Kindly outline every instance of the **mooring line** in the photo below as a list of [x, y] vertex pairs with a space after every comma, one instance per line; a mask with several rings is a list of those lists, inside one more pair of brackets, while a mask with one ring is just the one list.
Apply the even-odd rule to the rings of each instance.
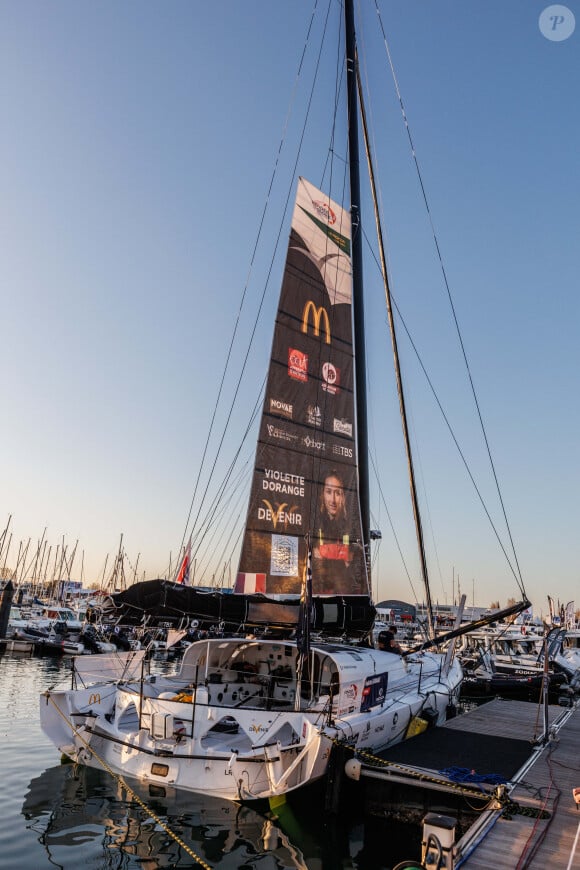
[[208, 864], [169, 827], [136, 793], [120, 775], [116, 773], [88, 742], [73, 723], [60, 708], [49, 693], [43, 693], [64, 720], [73, 733], [85, 746], [88, 751], [97, 759], [102, 766], [127, 792], [170, 837], [192, 858], [205, 870], [213, 870], [212, 866]]

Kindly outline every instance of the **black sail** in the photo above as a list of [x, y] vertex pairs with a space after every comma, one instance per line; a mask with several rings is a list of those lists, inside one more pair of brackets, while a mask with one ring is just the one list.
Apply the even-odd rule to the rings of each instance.
[[307, 555], [306, 535], [311, 534], [313, 595], [370, 595], [364, 555], [358, 488], [354, 391], [350, 214], [304, 179], [299, 180], [277, 317], [244, 538], [235, 592], [282, 596], [300, 593]]

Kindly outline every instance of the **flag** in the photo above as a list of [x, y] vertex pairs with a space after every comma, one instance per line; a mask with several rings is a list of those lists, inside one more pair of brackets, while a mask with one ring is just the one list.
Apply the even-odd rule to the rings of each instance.
[[266, 592], [266, 573], [253, 573], [241, 572], [237, 574], [235, 586], [233, 591], [240, 594], [243, 593], [249, 594]]
[[297, 649], [299, 653], [307, 657], [310, 649], [310, 630], [312, 595], [312, 549], [308, 541], [308, 548], [307, 559], [303, 578], [300, 601], [298, 623], [296, 635]]
[[307, 680], [309, 676], [310, 635], [312, 596], [312, 549], [309, 535], [307, 541], [307, 558], [302, 583], [297, 630], [296, 629], [297, 659], [297, 687], [295, 701], [295, 708], [298, 712], [300, 708], [301, 691], [303, 680]]
[[191, 540], [187, 546], [181, 566], [175, 582], [184, 585], [189, 585], [190, 581], [190, 571], [191, 549]]

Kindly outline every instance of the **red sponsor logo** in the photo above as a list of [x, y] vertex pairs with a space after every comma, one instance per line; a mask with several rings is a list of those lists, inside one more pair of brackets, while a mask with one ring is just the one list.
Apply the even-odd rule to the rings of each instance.
[[321, 385], [323, 390], [332, 395], [336, 395], [339, 391], [340, 377], [340, 370], [331, 363], [327, 362], [322, 365], [322, 383]]
[[288, 353], [288, 373], [291, 378], [304, 382], [308, 381], [308, 355], [294, 348], [289, 348]]

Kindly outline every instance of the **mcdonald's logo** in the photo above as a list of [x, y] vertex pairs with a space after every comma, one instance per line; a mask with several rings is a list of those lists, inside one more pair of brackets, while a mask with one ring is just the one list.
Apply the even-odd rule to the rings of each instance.
[[100, 704], [101, 702], [101, 697], [99, 693], [93, 693], [89, 698], [89, 705], [96, 704]]
[[312, 312], [312, 317], [315, 336], [319, 336], [321, 320], [324, 320], [324, 328], [326, 337], [325, 342], [331, 344], [330, 324], [328, 314], [324, 306], [317, 307], [313, 301], [309, 300], [304, 306], [302, 322], [302, 332], [307, 334], [310, 315]]

